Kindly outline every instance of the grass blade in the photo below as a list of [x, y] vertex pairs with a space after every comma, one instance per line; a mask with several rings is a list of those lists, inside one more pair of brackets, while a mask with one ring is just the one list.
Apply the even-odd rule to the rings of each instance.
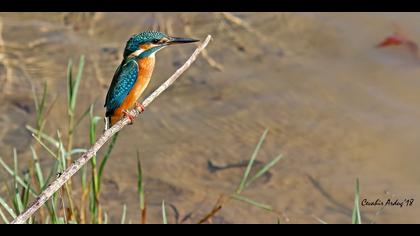
[[77, 96], [82, 76], [85, 59], [84, 55], [80, 56], [78, 72], [76, 76], [76, 80], [73, 82], [72, 83], [73, 85], [71, 91], [70, 109], [73, 113], [74, 112], [76, 104]]
[[103, 217], [104, 221], [103, 219], [103, 224], [107, 224], [108, 222], [108, 215], [106, 211], [104, 211], [104, 216]]
[[356, 182], [356, 188], [355, 192], [354, 205], [352, 217], [352, 224], [361, 224], [361, 216], [359, 204], [360, 193], [359, 184], [359, 180], [357, 177]]
[[239, 194], [244, 188], [247, 181], [248, 176], [255, 160], [262, 145], [267, 135], [268, 131], [268, 129], [266, 129], [260, 139], [252, 155], [248, 165], [244, 173], [243, 177], [237, 190], [236, 191], [237, 194]]
[[41, 128], [43, 122], [43, 118], [45, 117], [42, 116], [45, 108], [45, 105], [47, 93], [47, 83], [44, 83], [43, 91], [41, 99], [41, 101], [39, 101], [38, 97], [36, 94], [35, 88], [32, 83], [31, 86], [32, 94], [33, 98], [36, 112], [36, 124], [38, 129], [42, 129]]
[[[13, 150], [14, 169], [14, 176], [13, 174], [14, 180], [14, 190], [13, 188], [14, 193], [13, 204], [15, 208], [15, 211], [20, 214], [24, 209], [21, 197], [19, 191], [18, 183], [17, 179], [19, 171], [18, 170], [17, 152], [15, 148]], [[24, 180], [25, 186], [26, 184]]]
[[68, 63], [67, 70], [67, 84], [68, 82], [67, 89], [68, 89], [67, 94], [67, 96], [68, 94], [67, 99], [68, 97], [67, 102], [69, 108], [71, 103], [73, 91], [73, 85], [74, 87], [72, 76], [72, 60], [70, 59]]
[[75, 128], [78, 127], [78, 126], [81, 122], [89, 113], [91, 109], [90, 105], [82, 114], [77, 120], [74, 126]]
[[232, 197], [237, 200], [242, 201], [257, 207], [268, 211], [272, 211], [273, 210], [271, 206], [265, 204], [259, 203], [253, 200], [237, 194], [233, 194]]
[[[29, 188], [25, 188], [22, 190], [24, 190], [22, 195], [22, 199], [23, 207], [26, 208], [29, 202]], [[24, 179], [27, 186], [30, 187], [30, 176], [28, 171], [26, 174], [25, 172], [25, 177]]]
[[[91, 189], [92, 191], [89, 199], [91, 219], [91, 222], [99, 223], [101, 219], [99, 200], [100, 190], [100, 184], [99, 177], [97, 169], [97, 160], [96, 155], [91, 158]], [[96, 116], [93, 116], [93, 103], [90, 107], [89, 112], [90, 119], [89, 126], [89, 141], [92, 146], [95, 142], [96, 138], [96, 126], [99, 120], [101, 119]], [[86, 180], [81, 180], [84, 181]]]
[[[37, 195], [35, 191], [24, 183], [24, 181], [18, 176], [16, 176], [16, 180], [21, 186], [26, 188], [29, 187], [30, 191], [33, 196], [37, 197]], [[7, 172], [12, 176], [14, 176], [14, 171], [5, 163], [1, 157], [0, 158], [0, 164], [6, 171]]]
[[46, 82], [44, 82], [44, 84], [42, 96], [41, 100], [39, 104], [39, 112], [41, 116], [43, 112], [45, 107], [46, 100], [48, 87]]
[[78, 154], [82, 154], [86, 152], [88, 150], [86, 149], [80, 148], [76, 148], [72, 150], [71, 151], [66, 153], [66, 158], [70, 158], [73, 155]]
[[[40, 143], [41, 146], [44, 147], [45, 150], [52, 156], [57, 160], [60, 161], [56, 154], [40, 139], [34, 134], [32, 134], [32, 135], [38, 143]], [[58, 148], [60, 148], [60, 144], [59, 142]]]
[[39, 105], [38, 97], [35, 90], [36, 90], [34, 85], [31, 81], [31, 90], [34, 103], [35, 107], [35, 110], [37, 114], [37, 118], [38, 117], [40, 116], [40, 112]]
[[0, 204], [9, 214], [12, 218], [16, 218], [17, 216], [14, 211], [6, 202], [1, 196], [0, 199]]
[[270, 169], [280, 160], [283, 158], [283, 155], [281, 154], [274, 159], [265, 165], [252, 177], [247, 182], [245, 186], [246, 187], [248, 186], [254, 181], [263, 175]]
[[121, 220], [121, 224], [125, 224], [126, 216], [126, 206], [124, 203], [123, 208], [123, 210]]
[[13, 150], [13, 156], [14, 170], [13, 172], [14, 176], [13, 174], [14, 180], [14, 188], [15, 190], [18, 189], [18, 185], [17, 181], [18, 171], [19, 173], [18, 168], [17, 151], [14, 147]]
[[7, 218], [4, 214], [2, 210], [1, 209], [0, 207], [0, 216], [4, 223], [9, 224], [9, 220]]
[[38, 157], [35, 150], [31, 145], [30, 147], [32, 153], [32, 157], [34, 161], [35, 171], [38, 183], [41, 189], [45, 184], [43, 174], [39, 161]]
[[[60, 132], [57, 129], [57, 137], [59, 144], [59, 146], [57, 152], [57, 157], [59, 160], [61, 164], [62, 168], [60, 171], [62, 171], [66, 169], [67, 168], [66, 163], [66, 156], [67, 158], [66, 152], [64, 148], [64, 145], [62, 141]], [[69, 156], [68, 156], [69, 158], [71, 157]]]
[[138, 183], [138, 191], [140, 210], [140, 220], [141, 224], [145, 224], [146, 222], [146, 213], [144, 193], [143, 179], [143, 175], [140, 158], [139, 156], [139, 152], [138, 149], [136, 153], [137, 155], [137, 161]]
[[58, 148], [59, 144], [59, 142], [50, 136], [28, 125], [26, 125], [26, 129], [28, 129], [31, 133], [35, 134], [41, 138], [44, 139], [54, 146], [56, 148]]
[[327, 222], [314, 215], [311, 216], [320, 223], [323, 224], [329, 224]]
[[90, 133], [89, 131], [90, 135], [90, 142], [91, 144], [95, 143], [96, 139], [96, 126], [99, 120], [100, 122], [101, 118], [97, 116], [95, 116], [91, 118]]
[[117, 140], [118, 136], [119, 133], [116, 133], [112, 138], [112, 139], [104, 156], [100, 164], [98, 172], [99, 185], [99, 189], [101, 185], [101, 181], [104, 169], [108, 159], [109, 159], [111, 153], [114, 147]]
[[50, 211], [51, 216], [51, 220], [52, 224], [57, 224], [59, 220], [58, 219], [58, 214], [56, 206], [57, 193], [54, 193], [51, 199], [51, 213]]
[[42, 186], [42, 191], [48, 186], [47, 183], [49, 183], [52, 178], [56, 176], [58, 170], [59, 164], [59, 162], [54, 162], [54, 164], [49, 173], [48, 176], [45, 181], [44, 186]]
[[137, 149], [137, 162], [138, 180], [138, 190], [140, 206], [140, 208], [143, 212], [145, 206], [144, 203], [144, 194], [143, 181], [143, 177], [141, 164], [139, 156], [139, 153]]
[[210, 212], [205, 215], [202, 219], [198, 221], [198, 224], [202, 224], [208, 221], [209, 220], [217, 213], [221, 210], [225, 203], [226, 202], [224, 196], [222, 195], [221, 194], [217, 201], [215, 205]]
[[58, 217], [56, 223], [57, 224], [65, 224], [65, 219], [62, 217]]
[[84, 166], [81, 171], [82, 171], [81, 178], [81, 184], [83, 191], [87, 188], [87, 168], [88, 167]]
[[168, 224], [167, 219], [165, 205], [164, 199], [162, 202], [162, 216], [163, 224]]

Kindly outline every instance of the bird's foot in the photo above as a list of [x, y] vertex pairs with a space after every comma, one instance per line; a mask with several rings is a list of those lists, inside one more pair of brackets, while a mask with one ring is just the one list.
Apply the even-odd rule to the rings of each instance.
[[130, 125], [132, 125], [135, 118], [136, 117], [127, 110], [123, 110], [123, 112], [122, 112], [126, 118], [127, 117], [130, 121]]
[[144, 112], [145, 108], [142, 103], [137, 102], [135, 103], [135, 107], [140, 113]]

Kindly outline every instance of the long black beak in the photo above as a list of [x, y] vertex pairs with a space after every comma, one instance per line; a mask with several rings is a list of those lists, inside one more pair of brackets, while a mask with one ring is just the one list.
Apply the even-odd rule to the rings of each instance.
[[200, 40], [189, 38], [174, 37], [170, 37], [169, 40], [168, 45], [177, 44], [191, 43], [200, 41]]

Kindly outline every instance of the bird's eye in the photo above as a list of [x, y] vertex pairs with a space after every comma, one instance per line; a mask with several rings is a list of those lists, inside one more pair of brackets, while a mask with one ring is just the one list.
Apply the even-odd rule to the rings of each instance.
[[152, 42], [152, 43], [157, 44], [161, 41], [158, 39], [154, 39]]

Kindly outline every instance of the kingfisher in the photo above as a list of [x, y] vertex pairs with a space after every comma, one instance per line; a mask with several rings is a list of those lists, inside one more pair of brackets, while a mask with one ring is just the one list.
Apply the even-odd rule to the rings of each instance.
[[199, 40], [189, 38], [173, 37], [169, 36], [164, 33], [156, 31], [146, 31], [131, 36], [127, 42], [124, 51], [122, 61], [115, 71], [111, 84], [107, 93], [104, 107], [106, 107], [106, 129], [110, 128], [124, 116], [129, 118], [132, 124], [134, 118], [128, 109], [135, 108], [142, 112], [144, 111], [144, 106], [137, 101], [148, 85], [152, 75], [155, 64], [155, 54], [160, 50], [170, 45], [198, 42]]

